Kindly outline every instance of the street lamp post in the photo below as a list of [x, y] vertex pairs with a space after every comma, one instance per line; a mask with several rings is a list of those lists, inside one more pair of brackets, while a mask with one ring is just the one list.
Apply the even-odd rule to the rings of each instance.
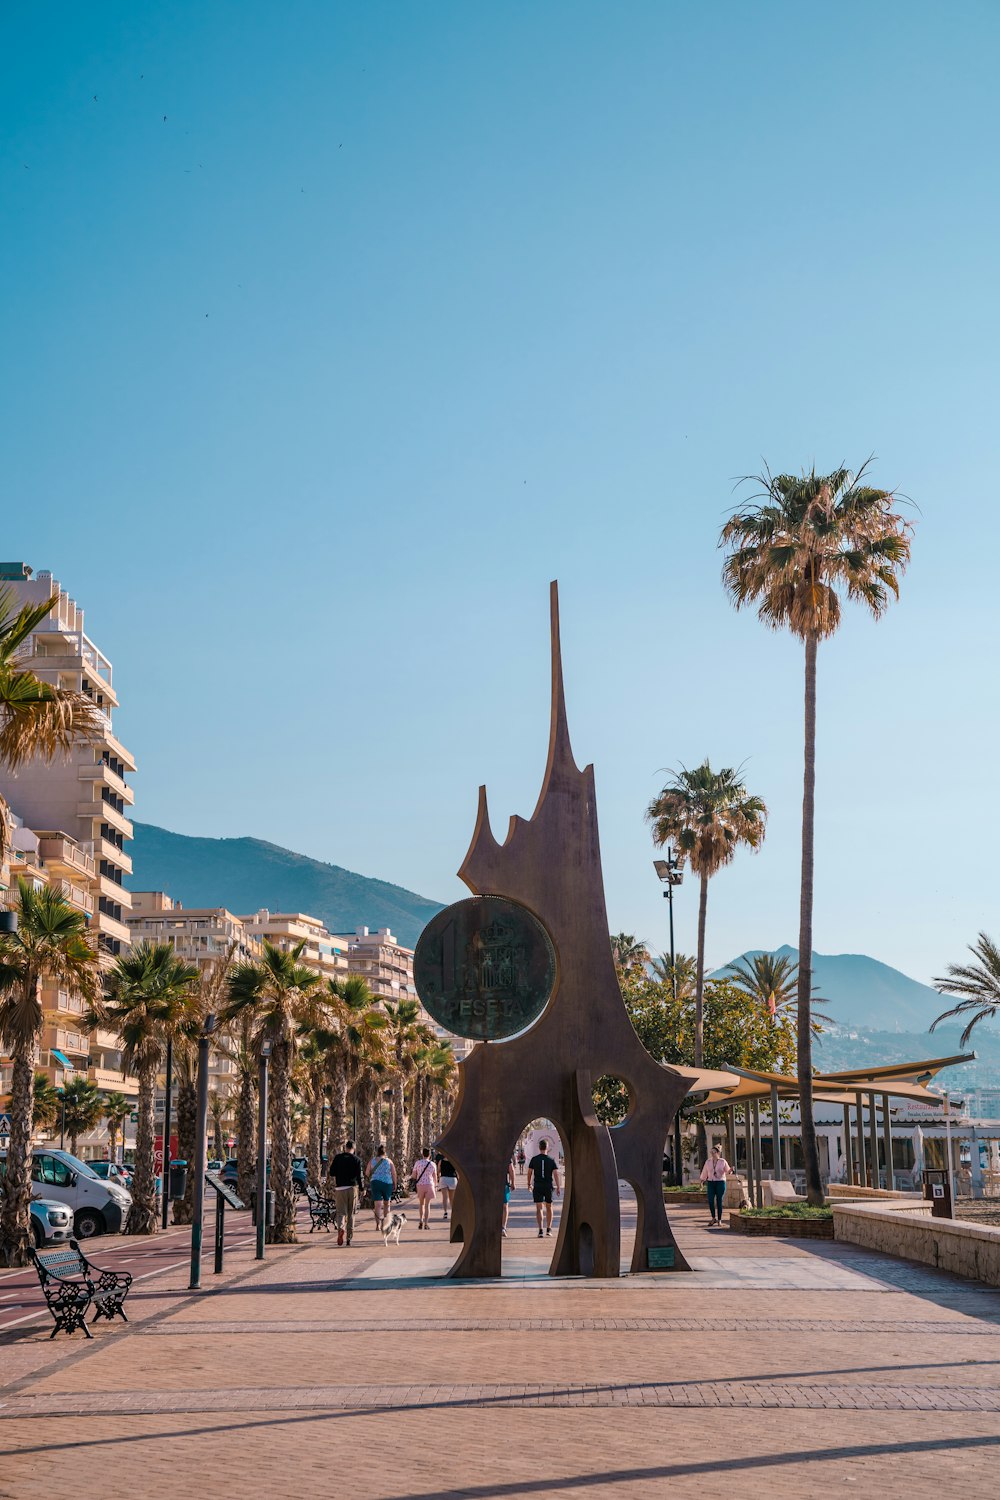
[[267, 1117], [268, 1095], [268, 1065], [271, 1052], [271, 1040], [263, 1040], [260, 1051], [258, 1102], [258, 1146], [256, 1212], [256, 1260], [263, 1260], [265, 1252], [267, 1171]]
[[[672, 846], [667, 846], [666, 858], [653, 860], [654, 870], [665, 887], [662, 895], [668, 900], [669, 916], [669, 933], [672, 995], [675, 1002], [677, 998], [676, 968], [673, 907], [673, 888], [682, 884], [683, 876], [681, 862], [674, 854]], [[680, 1111], [675, 1115], [674, 1128], [675, 1139], [674, 1148], [677, 1159], [675, 1165], [675, 1185], [683, 1187], [682, 1134], [680, 1124]]]
[[208, 1080], [208, 1056], [210, 1039], [216, 1027], [216, 1017], [213, 1013], [206, 1016], [198, 1045], [196, 1143], [194, 1164], [191, 1256], [190, 1289], [200, 1289], [204, 1214], [205, 1168], [207, 1152]]
[[669, 930], [672, 992], [675, 1002], [677, 997], [675, 959], [673, 904], [673, 888], [682, 884], [683, 876], [680, 860], [674, 854], [671, 846], [667, 846], [667, 858], [654, 860], [654, 868], [659, 879], [665, 886], [663, 897], [668, 900], [669, 912]]

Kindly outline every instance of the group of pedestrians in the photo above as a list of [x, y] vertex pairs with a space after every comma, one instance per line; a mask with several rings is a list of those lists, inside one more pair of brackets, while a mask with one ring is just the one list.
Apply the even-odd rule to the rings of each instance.
[[[338, 1245], [352, 1245], [356, 1211], [367, 1181], [376, 1231], [381, 1231], [391, 1211], [391, 1203], [399, 1185], [395, 1164], [388, 1156], [384, 1143], [379, 1144], [365, 1169], [352, 1140], [348, 1140], [343, 1149], [333, 1156], [328, 1166], [328, 1178], [333, 1188]], [[443, 1204], [443, 1220], [449, 1220], [458, 1183], [457, 1173], [452, 1163], [439, 1154], [432, 1155], [430, 1148], [425, 1145], [411, 1170], [409, 1182], [418, 1199], [418, 1230], [429, 1229], [430, 1210], [440, 1186]]]
[[[343, 1149], [333, 1156], [328, 1166], [328, 1178], [333, 1188], [338, 1245], [352, 1245], [356, 1212], [367, 1179], [376, 1231], [381, 1231], [391, 1211], [391, 1203], [399, 1185], [396, 1167], [381, 1142], [365, 1169], [352, 1140], [348, 1140]], [[442, 1220], [448, 1222], [454, 1207], [454, 1196], [458, 1186], [458, 1173], [450, 1160], [424, 1145], [409, 1174], [409, 1185], [416, 1195], [418, 1208], [417, 1230], [429, 1230], [431, 1209], [440, 1188], [443, 1203]], [[527, 1185], [534, 1203], [539, 1237], [551, 1235], [553, 1224], [553, 1197], [561, 1193], [558, 1165], [549, 1154], [547, 1141], [541, 1140], [536, 1154], [527, 1163]], [[503, 1238], [507, 1237], [510, 1198], [516, 1186], [514, 1162], [512, 1157], [508, 1164], [505, 1184], [502, 1229]], [[523, 1149], [518, 1152], [519, 1164], [525, 1159]]]

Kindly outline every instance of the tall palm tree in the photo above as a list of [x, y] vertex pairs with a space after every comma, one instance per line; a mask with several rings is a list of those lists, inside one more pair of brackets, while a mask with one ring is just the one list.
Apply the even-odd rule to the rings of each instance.
[[[84, 693], [44, 683], [27, 666], [23, 653], [28, 639], [57, 603], [58, 593], [40, 603], [18, 608], [14, 591], [7, 586], [0, 589], [0, 767], [12, 772], [39, 758], [47, 762], [68, 751], [76, 744], [96, 737], [103, 732], [103, 721], [94, 703]], [[5, 852], [11, 812], [5, 799], [0, 794], [0, 862]]]
[[[197, 1082], [198, 1038], [204, 1018], [211, 1013], [218, 1014], [226, 1001], [228, 981], [237, 944], [231, 943], [223, 955], [199, 967], [198, 983], [192, 989], [190, 1010], [174, 1035], [173, 1063], [176, 1092], [176, 1124], [178, 1153], [181, 1160], [194, 1162], [197, 1146]], [[187, 1176], [184, 1196], [173, 1201], [172, 1221], [175, 1225], [192, 1223], [195, 1175], [192, 1170]]]
[[[765, 1007], [774, 1021], [783, 1016], [797, 1016], [797, 966], [788, 955], [760, 953], [752, 956], [745, 956], [728, 970], [724, 977], [750, 998]], [[833, 1024], [833, 1018], [814, 1009], [811, 1003], [810, 1010], [812, 1027], [814, 1034], [822, 1029], [817, 1023], [821, 1021]], [[813, 989], [811, 1002], [821, 997]]]
[[32, 1125], [35, 1130], [52, 1128], [59, 1117], [61, 1103], [59, 1090], [52, 1083], [44, 1071], [35, 1071], [33, 1082], [32, 1113]]
[[111, 1161], [117, 1161], [118, 1136], [133, 1108], [132, 1100], [121, 1091], [110, 1091], [104, 1095], [102, 1111], [108, 1126], [109, 1136], [109, 1155]]
[[301, 1028], [298, 1049], [299, 1086], [307, 1101], [307, 1175], [309, 1183], [318, 1188], [322, 1174], [323, 1142], [321, 1138], [322, 1112], [328, 1086], [327, 1064], [328, 1048], [335, 1039], [333, 1033], [321, 1025], [308, 1025]]
[[86, 918], [47, 886], [37, 891], [23, 877], [18, 884], [18, 931], [0, 937], [0, 1044], [12, 1058], [10, 1139], [7, 1152], [4, 1199], [0, 1215], [0, 1259], [13, 1266], [27, 1265], [30, 1240], [29, 1216], [34, 1068], [42, 1026], [41, 987], [44, 982], [54, 983], [73, 996], [89, 1002], [100, 992], [98, 954], [86, 939]]
[[942, 994], [962, 997], [958, 1004], [937, 1017], [930, 1027], [932, 1033], [944, 1020], [960, 1016], [965, 1019], [971, 1015], [961, 1037], [960, 1045], [966, 1045], [975, 1027], [983, 1020], [995, 1018], [1000, 1010], [1000, 949], [985, 932], [980, 932], [977, 942], [970, 946], [970, 951], [979, 962], [966, 965], [949, 965], [947, 976], [934, 979], [934, 985]]
[[154, 1108], [156, 1082], [167, 1038], [180, 1035], [196, 1014], [195, 988], [199, 978], [198, 966], [181, 961], [171, 944], [143, 941], [117, 957], [107, 977], [106, 994], [91, 1007], [87, 1024], [112, 1029], [122, 1038], [124, 1068], [137, 1074], [139, 1085], [134, 1176], [132, 1184], [132, 1205], [125, 1228], [126, 1234], [145, 1235], [157, 1233]]
[[632, 934], [621, 932], [611, 935], [611, 944], [616, 970], [620, 978], [630, 974], [641, 974], [649, 960], [648, 946]]
[[330, 1089], [330, 1122], [328, 1139], [332, 1154], [342, 1149], [347, 1135], [348, 1100], [369, 1061], [381, 1059], [384, 1051], [384, 1033], [388, 1018], [376, 1006], [371, 990], [363, 976], [352, 975], [343, 980], [330, 979], [323, 1000], [330, 1017], [330, 1030], [332, 1034], [327, 1043], [327, 1061]]
[[69, 1138], [69, 1150], [72, 1155], [77, 1156], [79, 1136], [93, 1128], [103, 1115], [103, 1100], [97, 1084], [79, 1075], [64, 1084], [61, 1091], [63, 1116], [66, 1132]]
[[225, 1149], [224, 1130], [226, 1121], [230, 1115], [231, 1103], [231, 1096], [228, 1090], [213, 1088], [208, 1092], [208, 1111], [213, 1133], [213, 1144], [216, 1160], [225, 1160]]
[[652, 823], [654, 844], [661, 847], [668, 843], [676, 845], [681, 859], [689, 861], [700, 882], [696, 970], [695, 1067], [703, 1066], [703, 1010], [706, 918], [709, 879], [731, 862], [741, 845], [758, 850], [765, 834], [767, 810], [761, 798], [749, 794], [736, 769], [723, 769], [714, 773], [707, 759], [698, 768], [676, 771], [647, 809], [647, 819]]
[[420, 1007], [417, 1001], [403, 1000], [397, 1003], [383, 1002], [387, 1020], [385, 1039], [390, 1071], [391, 1105], [391, 1127], [390, 1154], [397, 1167], [402, 1172], [407, 1143], [407, 1120], [405, 1104], [406, 1083], [413, 1066], [412, 1056]]
[[[314, 1021], [320, 976], [299, 962], [305, 947], [304, 940], [286, 951], [264, 939], [261, 960], [239, 964], [230, 975], [224, 1016], [234, 1021], [244, 1014], [251, 1016], [255, 1046], [269, 1040], [271, 1047], [269, 1118], [272, 1145], [270, 1182], [275, 1194], [275, 1216], [269, 1239], [275, 1243], [295, 1243], [295, 1197], [292, 1172], [291, 1073], [296, 1027]], [[257, 1149], [263, 1150], [266, 1143], [260, 1142]]]
[[797, 1060], [801, 1128], [808, 1202], [819, 1205], [823, 1196], [813, 1108], [810, 1008], [812, 979], [817, 645], [837, 632], [842, 612], [841, 596], [864, 605], [877, 620], [899, 592], [899, 580], [909, 560], [911, 526], [899, 513], [894, 493], [865, 484], [866, 464], [855, 474], [844, 467], [828, 475], [762, 475], [755, 482], [760, 486], [750, 503], [737, 509], [721, 530], [720, 545], [728, 549], [722, 578], [736, 609], [755, 605], [760, 619], [772, 629], [787, 628], [804, 643], [805, 658], [803, 803], [799, 938]]
[[695, 990], [697, 966], [695, 956], [677, 953], [672, 965], [669, 954], [663, 954], [651, 959], [650, 964], [654, 978], [660, 983], [671, 986], [671, 990], [681, 1002], [689, 999]]

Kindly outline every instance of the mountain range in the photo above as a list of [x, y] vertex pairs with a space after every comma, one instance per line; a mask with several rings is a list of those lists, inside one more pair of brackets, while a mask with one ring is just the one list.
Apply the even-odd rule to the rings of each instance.
[[[933, 1020], [949, 1007], [949, 1001], [932, 988], [877, 960], [862, 954], [820, 954], [813, 952], [813, 986], [819, 1009], [830, 1014], [840, 1027], [863, 1027], [881, 1031], [926, 1032]], [[798, 960], [798, 949], [785, 945], [775, 950], [751, 950], [715, 972], [721, 978], [742, 958], [751, 959], [764, 951], [772, 951], [776, 957], [788, 957], [795, 964]]]
[[136, 890], [162, 890], [186, 907], [223, 906], [235, 914], [246, 915], [266, 907], [272, 911], [301, 912], [320, 918], [332, 933], [350, 933], [363, 924], [373, 931], [387, 926], [404, 946], [412, 947], [426, 924], [442, 904], [387, 882], [373, 879], [254, 838], [206, 838], [181, 835], [150, 824], [136, 823], [130, 852], [134, 871], [130, 884]]

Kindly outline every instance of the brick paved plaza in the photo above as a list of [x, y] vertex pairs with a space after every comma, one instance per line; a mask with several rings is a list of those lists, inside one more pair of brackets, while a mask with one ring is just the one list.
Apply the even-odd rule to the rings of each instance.
[[502, 1284], [456, 1284], [439, 1278], [452, 1253], [438, 1212], [430, 1234], [416, 1234], [412, 1217], [402, 1246], [385, 1251], [366, 1218], [351, 1250], [315, 1234], [256, 1263], [246, 1241], [230, 1253], [224, 1278], [214, 1277], [207, 1258], [203, 1293], [190, 1294], [183, 1265], [138, 1280], [129, 1303], [131, 1326], [98, 1325], [94, 1341], [49, 1337], [45, 1311], [0, 1335], [0, 1496], [19, 1499], [68, 1489], [85, 1498], [209, 1492], [215, 1496], [490, 1497], [812, 1495], [827, 1486], [892, 1497], [993, 1494], [1000, 1451], [1000, 1293], [858, 1249], [819, 1242], [752, 1240], [707, 1229], [701, 1208], [675, 1209], [679, 1238], [696, 1272], [611, 1282], [549, 1281], [522, 1189], [516, 1196]]

